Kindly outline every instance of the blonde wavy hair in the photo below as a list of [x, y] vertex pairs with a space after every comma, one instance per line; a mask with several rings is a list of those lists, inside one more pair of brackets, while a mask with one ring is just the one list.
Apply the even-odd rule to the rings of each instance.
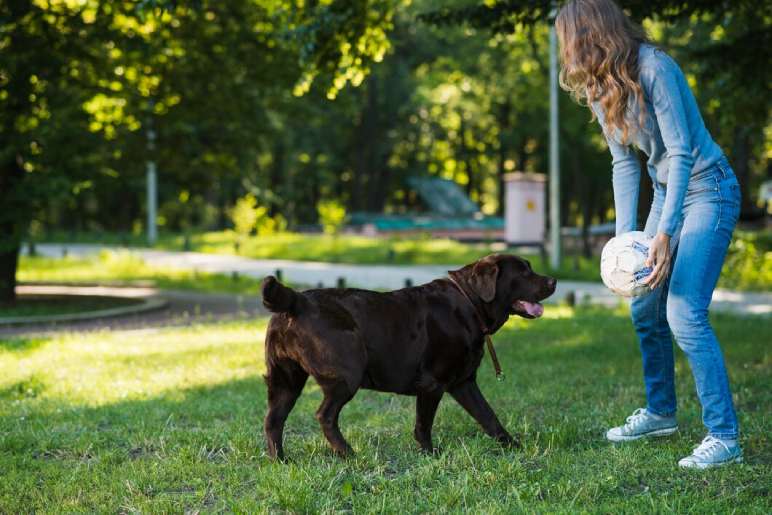
[[[561, 65], [560, 84], [579, 103], [585, 105], [598, 101], [603, 110], [607, 136], [622, 133], [622, 143], [629, 144], [632, 134], [644, 125], [645, 107], [642, 88], [639, 82], [639, 70], [638, 57], [640, 44], [650, 42], [642, 27], [633, 23], [613, 0], [571, 0], [560, 9], [555, 22], [556, 30], [560, 44]], [[639, 118], [637, 123], [630, 115], [631, 100], [635, 100], [639, 108]]]

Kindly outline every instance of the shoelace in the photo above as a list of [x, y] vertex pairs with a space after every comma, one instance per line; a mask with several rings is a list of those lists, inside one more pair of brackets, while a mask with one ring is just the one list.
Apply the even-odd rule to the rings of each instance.
[[633, 412], [631, 416], [627, 417], [625, 427], [626, 430], [633, 430], [638, 423], [642, 422], [646, 418], [647, 414], [644, 408], [638, 408]]
[[699, 445], [694, 448], [693, 455], [702, 459], [710, 459], [721, 446], [729, 453], [731, 452], [728, 446], [722, 441], [711, 436], [707, 436]]

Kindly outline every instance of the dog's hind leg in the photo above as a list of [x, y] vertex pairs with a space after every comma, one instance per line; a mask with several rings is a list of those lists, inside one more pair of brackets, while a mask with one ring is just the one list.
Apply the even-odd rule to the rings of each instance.
[[344, 380], [339, 380], [335, 381], [319, 381], [322, 390], [324, 394], [324, 399], [321, 404], [316, 413], [316, 417], [320, 424], [323, 432], [334, 452], [339, 455], [344, 456], [353, 453], [353, 450], [344, 438], [339, 428], [338, 423], [339, 414], [343, 407], [355, 394]]
[[520, 443], [511, 436], [502, 425], [480, 391], [476, 381], [470, 379], [456, 386], [449, 391], [454, 398], [482, 427], [486, 433], [504, 445], [511, 446], [520, 447]]
[[295, 361], [284, 359], [269, 363], [265, 377], [268, 393], [268, 411], [265, 418], [264, 426], [268, 455], [272, 458], [284, 459], [282, 438], [285, 421], [305, 385], [308, 375]]
[[440, 401], [444, 393], [442, 389], [438, 388], [430, 391], [420, 391], [417, 393], [416, 410], [416, 420], [414, 432], [414, 436], [424, 452], [431, 453], [436, 451], [432, 443], [431, 432], [435, 415]]

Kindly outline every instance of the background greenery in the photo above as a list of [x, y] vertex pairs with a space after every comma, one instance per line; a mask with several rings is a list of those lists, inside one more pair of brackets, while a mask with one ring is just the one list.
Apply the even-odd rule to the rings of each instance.
[[[0, 296], [9, 296], [20, 240], [53, 230], [142, 232], [144, 221], [145, 160], [158, 162], [162, 230], [176, 232], [230, 227], [233, 208], [246, 194], [261, 211], [260, 227], [286, 228], [327, 227], [341, 212], [414, 210], [420, 207], [404, 181], [410, 175], [433, 175], [458, 181], [487, 214], [502, 212], [502, 174], [516, 170], [543, 172], [547, 169], [547, 0], [353, 0], [197, 0], [193, 2], [150, 0], [9, 0], [0, 4], [0, 203]], [[701, 2], [629, 0], [621, 2], [681, 64], [695, 92], [709, 128], [729, 155], [742, 182], [744, 219], [756, 217], [756, 187], [769, 173], [770, 56], [770, 2], [741, 1]], [[590, 123], [589, 112], [560, 93], [563, 224], [584, 226], [613, 219], [610, 183], [610, 160], [598, 127]], [[642, 211], [650, 190], [644, 173]], [[157, 137], [153, 149], [146, 143], [151, 130]]]

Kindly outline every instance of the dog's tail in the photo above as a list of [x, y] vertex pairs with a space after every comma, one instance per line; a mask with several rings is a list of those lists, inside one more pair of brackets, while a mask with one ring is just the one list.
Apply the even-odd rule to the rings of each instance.
[[297, 308], [300, 296], [296, 291], [282, 284], [273, 276], [268, 276], [263, 280], [262, 287], [262, 299], [265, 308], [274, 313], [292, 313]]

